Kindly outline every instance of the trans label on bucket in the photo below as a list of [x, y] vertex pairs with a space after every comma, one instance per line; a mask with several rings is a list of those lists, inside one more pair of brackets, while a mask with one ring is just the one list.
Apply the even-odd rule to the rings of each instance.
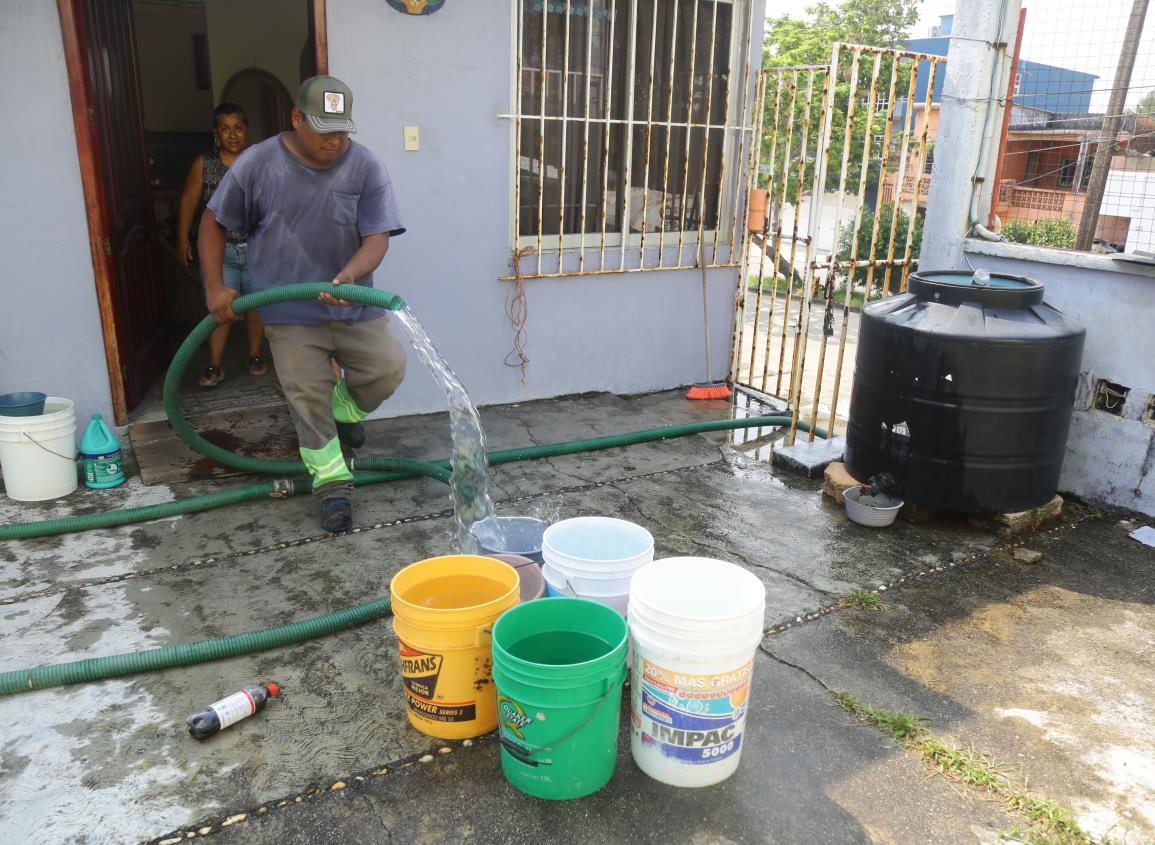
[[400, 642], [400, 652], [402, 667], [402, 678], [408, 707], [415, 715], [428, 720], [442, 722], [473, 721], [476, 717], [476, 704], [472, 701], [454, 703], [435, 701], [436, 690], [444, 658], [439, 654], [422, 653]]
[[641, 710], [641, 740], [644, 745], [658, 748], [664, 756], [690, 764], [708, 764], [724, 759], [738, 752], [741, 744], [741, 733], [748, 705], [753, 660], [729, 672], [699, 675], [672, 671], [638, 656], [642, 671], [640, 688]]

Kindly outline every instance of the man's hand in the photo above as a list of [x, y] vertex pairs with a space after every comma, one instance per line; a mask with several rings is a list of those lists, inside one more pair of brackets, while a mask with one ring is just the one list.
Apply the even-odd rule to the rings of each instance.
[[[332, 306], [351, 306], [356, 304], [356, 303], [338, 298], [331, 294], [323, 292], [319, 295], [320, 301]], [[355, 281], [351, 273], [346, 272], [342, 272], [335, 277], [332, 281], [333, 285], [351, 284]]]
[[[381, 233], [364, 237], [359, 248], [346, 265], [332, 280], [334, 285], [350, 284], [374, 271], [381, 262], [388, 249], [389, 241], [389, 234]], [[340, 299], [330, 293], [320, 293], [319, 300], [329, 305], [350, 306], [356, 303]]]
[[177, 257], [181, 264], [187, 267], [192, 261], [194, 256], [191, 247], [189, 238], [182, 236], [178, 237], [177, 252]]
[[237, 318], [232, 308], [232, 302], [239, 296], [238, 292], [223, 285], [206, 288], [206, 304], [210, 313], [218, 324], [225, 325]]

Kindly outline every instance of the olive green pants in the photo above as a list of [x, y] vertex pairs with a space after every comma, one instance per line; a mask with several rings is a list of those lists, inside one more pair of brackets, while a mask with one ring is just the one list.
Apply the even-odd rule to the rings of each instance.
[[[312, 326], [270, 324], [265, 327], [279, 381], [286, 397], [297, 434], [302, 458], [314, 480], [314, 494], [322, 497], [347, 496], [352, 492], [352, 474], [345, 462], [337, 435], [336, 422], [358, 423], [394, 393], [404, 378], [406, 359], [404, 348], [389, 329], [389, 317], [356, 322], [335, 322]], [[346, 376], [338, 382], [330, 365], [330, 358], [336, 358]]]

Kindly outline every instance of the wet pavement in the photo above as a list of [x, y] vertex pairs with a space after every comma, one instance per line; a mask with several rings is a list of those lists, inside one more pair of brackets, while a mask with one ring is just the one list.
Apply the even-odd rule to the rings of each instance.
[[[209, 837], [246, 842], [774, 842], [990, 842], [1023, 820], [993, 801], [931, 772], [917, 756], [835, 707], [832, 690], [847, 690], [871, 705], [928, 717], [930, 730], [999, 759], [1035, 791], [1070, 807], [1087, 830], [1127, 845], [1155, 840], [1155, 552], [1130, 539], [1117, 517], [1068, 506], [1067, 521], [1029, 541], [1045, 555], [1034, 567], [1014, 563], [989, 529], [952, 517], [874, 531], [850, 524], [812, 481], [782, 473], [762, 460], [776, 436], [769, 431], [691, 437], [494, 468], [494, 487], [500, 513], [550, 519], [596, 514], [630, 518], [655, 534], [658, 557], [686, 554], [723, 558], [746, 566], [767, 585], [766, 639], [757, 659], [747, 741], [739, 772], [722, 786], [683, 791], [651, 781], [632, 764], [624, 734], [617, 776], [600, 794], [580, 801], [553, 804], [524, 797], [502, 781], [494, 738], [446, 744], [420, 734], [405, 722], [394, 634], [383, 621], [296, 646], [197, 666], [0, 698], [0, 842], [167, 842]], [[337, 610], [387, 594], [390, 576], [412, 561], [454, 551], [447, 487], [427, 479], [360, 489], [353, 535], [327, 539], [316, 529], [316, 503], [306, 498], [256, 502], [135, 526], [5, 544], [0, 550], [0, 670], [146, 649], [262, 628]], [[599, 394], [481, 410], [491, 449], [592, 437], [735, 413], [726, 402], [689, 403], [678, 392], [628, 398]], [[0, 504], [0, 521], [21, 521], [163, 501], [247, 483], [234, 481], [80, 492], [53, 504]], [[185, 733], [184, 716], [251, 681], [280, 681], [286, 694], [258, 716], [200, 744]], [[449, 452], [445, 415], [372, 422], [366, 453], [439, 458]], [[844, 607], [846, 593], [884, 588], [882, 612]]]

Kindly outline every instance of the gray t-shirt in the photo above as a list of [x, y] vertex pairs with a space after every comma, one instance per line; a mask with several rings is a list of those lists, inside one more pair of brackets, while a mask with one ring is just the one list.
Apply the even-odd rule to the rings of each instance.
[[[249, 270], [253, 292], [290, 284], [332, 281], [360, 246], [363, 237], [384, 232], [392, 236], [404, 233], [388, 171], [367, 148], [351, 140], [347, 151], [326, 170], [308, 166], [289, 151], [278, 135], [247, 149], [231, 166], [207, 206], [223, 226], [247, 233]], [[333, 321], [354, 321], [380, 318], [384, 310], [368, 306], [330, 306], [315, 300], [297, 300], [259, 308], [263, 321], [273, 324], [319, 325]], [[373, 287], [373, 275], [369, 274], [356, 280], [357, 284]]]

